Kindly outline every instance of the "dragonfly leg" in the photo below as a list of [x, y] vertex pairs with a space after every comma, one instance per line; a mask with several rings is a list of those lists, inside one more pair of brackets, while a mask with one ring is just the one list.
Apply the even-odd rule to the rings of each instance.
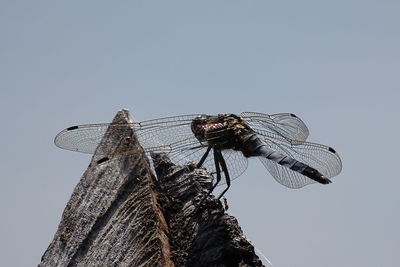
[[197, 168], [200, 168], [203, 164], [207, 157], [212, 147], [210, 145], [207, 149], [207, 150], [200, 160], [197, 165]]
[[221, 174], [219, 158], [218, 158], [217, 154], [219, 150], [216, 150], [214, 147], [214, 162], [216, 169], [216, 175], [217, 175], [216, 179], [217, 179], [215, 183], [207, 195], [207, 198], [210, 195], [219, 183], [221, 179]]
[[231, 183], [229, 174], [227, 166], [225, 161], [220, 150], [219, 149], [214, 157], [216, 156], [218, 157], [218, 161], [221, 165], [222, 170], [224, 173], [224, 174], [226, 181], [227, 186], [223, 192], [219, 195], [218, 199], [220, 199], [226, 192], [229, 188]]
[[216, 180], [217, 178], [216, 182], [209, 191], [204, 198], [200, 201], [199, 206], [199, 208], [204, 201], [213, 191], [220, 181], [221, 179], [221, 174], [220, 165], [217, 154], [217, 151], [214, 147], [213, 153], [214, 151], [214, 161], [216, 169], [216, 176], [217, 174]]

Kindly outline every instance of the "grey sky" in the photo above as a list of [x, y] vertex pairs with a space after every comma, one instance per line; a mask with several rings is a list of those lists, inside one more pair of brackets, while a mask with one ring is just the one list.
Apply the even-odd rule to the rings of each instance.
[[299, 190], [291, 190], [277, 184], [258, 161], [251, 161], [245, 174], [234, 182], [227, 196], [230, 208], [229, 213], [236, 216], [246, 235], [260, 251], [279, 267], [398, 266], [400, 235], [398, 150], [400, 78], [400, 1], [117, 1], [12, 1], [2, 0], [0, 4], [0, 98], [2, 185], [0, 189], [0, 257], [3, 266], [33, 266], [37, 264], [56, 231], [64, 207], [73, 189], [89, 163], [90, 156], [61, 150], [53, 146], [53, 137], [63, 128], [76, 124], [110, 121], [119, 108], [128, 108], [136, 121], [189, 113], [238, 113], [242, 111], [254, 111], [266, 113], [291, 112], [302, 118], [310, 129], [310, 140], [334, 147], [342, 157], [343, 171], [330, 186], [312, 185]]

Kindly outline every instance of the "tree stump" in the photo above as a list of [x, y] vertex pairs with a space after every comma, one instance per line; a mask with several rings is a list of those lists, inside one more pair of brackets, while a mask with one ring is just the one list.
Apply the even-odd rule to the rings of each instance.
[[[201, 207], [197, 209], [201, 200], [212, 186], [212, 177], [203, 169], [197, 169], [195, 165], [190, 163], [184, 166], [175, 166], [165, 154], [151, 154], [157, 179], [153, 173], [149, 159], [141, 149], [133, 129], [122, 128], [107, 131], [97, 149], [88, 168], [77, 185], [63, 213], [62, 218], [52, 242], [42, 257], [40, 266], [213, 266], [263, 266], [256, 254], [253, 247], [244, 236], [235, 218], [226, 214], [221, 202], [212, 195], [205, 200]], [[118, 111], [113, 123], [125, 123], [130, 122], [128, 110]], [[108, 157], [104, 155], [117, 155], [122, 151], [126, 151], [126, 147], [135, 152], [118, 156]]]

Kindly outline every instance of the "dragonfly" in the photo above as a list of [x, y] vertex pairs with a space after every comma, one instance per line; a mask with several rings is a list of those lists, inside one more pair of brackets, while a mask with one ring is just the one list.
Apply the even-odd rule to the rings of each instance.
[[[64, 149], [85, 153], [94, 154], [103, 137], [107, 131], [115, 131], [126, 129], [133, 129], [142, 148], [145, 153], [166, 152], [173, 163], [181, 165], [191, 161], [197, 162], [197, 167], [204, 167], [216, 178], [209, 195], [221, 181], [223, 174], [226, 186], [218, 198], [221, 198], [229, 188], [232, 180], [240, 176], [246, 170], [249, 158], [257, 157], [277, 182], [289, 188], [297, 189], [313, 183], [327, 184], [331, 183], [331, 178], [338, 175], [343, 167], [339, 154], [331, 147], [307, 141], [309, 130], [303, 121], [297, 116], [291, 113], [282, 113], [270, 115], [256, 112], [243, 112], [239, 115], [231, 114], [205, 115], [201, 114], [184, 115], [162, 118], [139, 122], [121, 123], [105, 123], [78, 125], [69, 127], [61, 131], [55, 138], [55, 145]], [[134, 149], [127, 148], [126, 151], [119, 152], [116, 156], [135, 153]]]

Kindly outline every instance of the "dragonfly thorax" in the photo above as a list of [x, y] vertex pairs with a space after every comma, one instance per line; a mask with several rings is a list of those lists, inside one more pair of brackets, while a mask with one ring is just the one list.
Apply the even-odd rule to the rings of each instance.
[[230, 149], [241, 150], [244, 137], [253, 132], [248, 125], [238, 116], [233, 114], [220, 114], [216, 116], [202, 115], [194, 119], [193, 120], [191, 126], [192, 131], [198, 140], [202, 143], [209, 146], [216, 147], [220, 149]]

